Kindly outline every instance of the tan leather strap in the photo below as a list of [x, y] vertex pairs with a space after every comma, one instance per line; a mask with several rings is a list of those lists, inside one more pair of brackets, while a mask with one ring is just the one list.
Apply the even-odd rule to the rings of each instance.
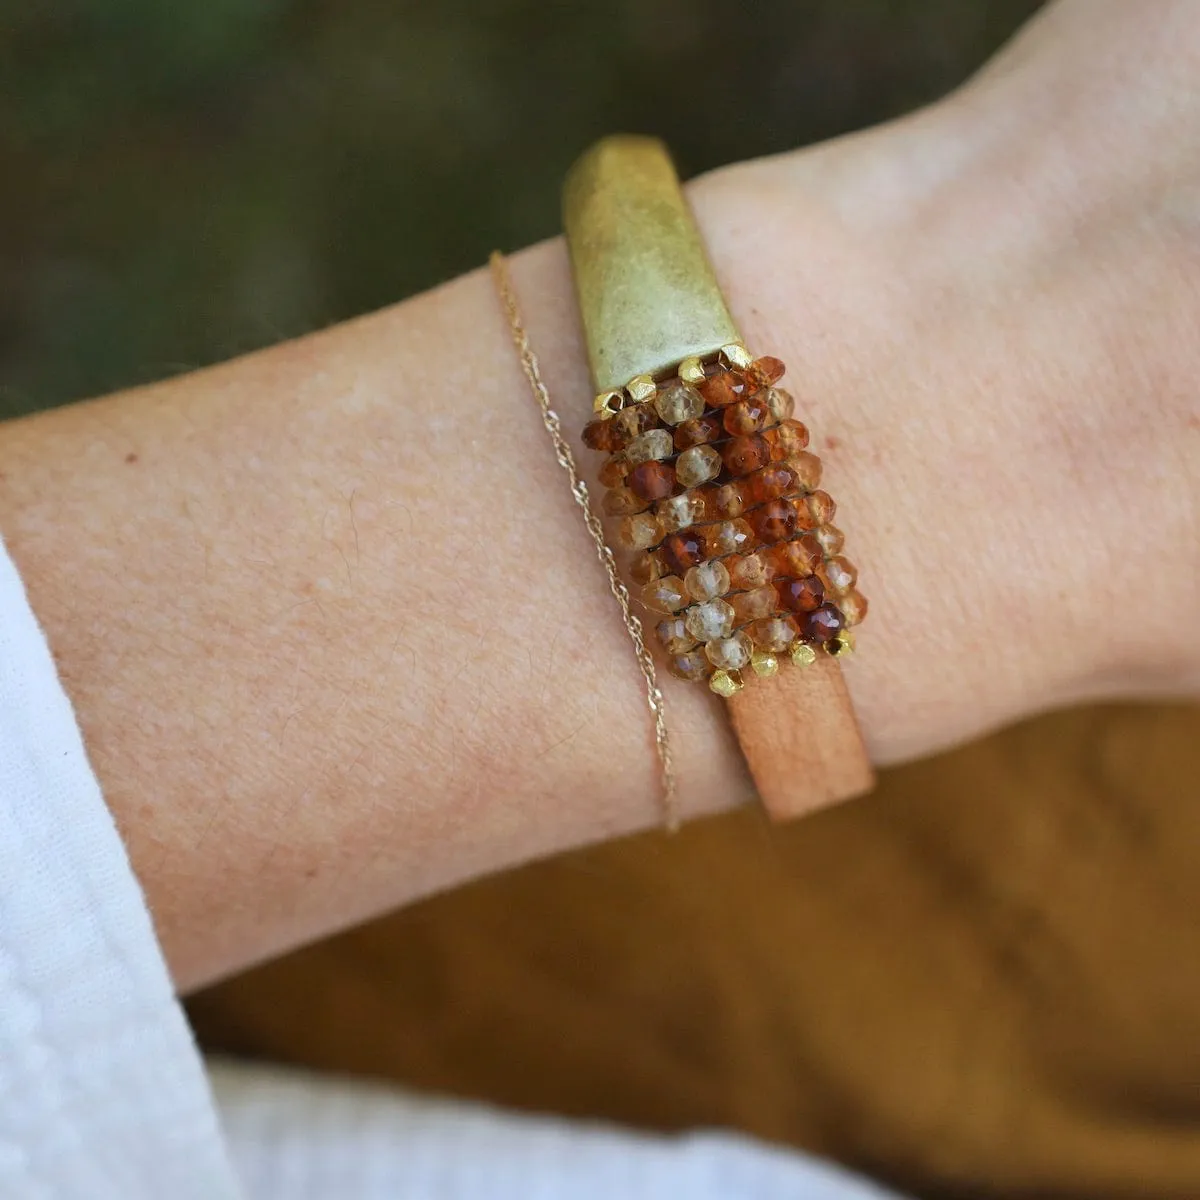
[[762, 802], [773, 821], [786, 821], [839, 801], [849, 799], [873, 789], [875, 779], [839, 663], [834, 658], [822, 655], [807, 669], [785, 664], [776, 677], [750, 681], [749, 686], [728, 701], [732, 722]]

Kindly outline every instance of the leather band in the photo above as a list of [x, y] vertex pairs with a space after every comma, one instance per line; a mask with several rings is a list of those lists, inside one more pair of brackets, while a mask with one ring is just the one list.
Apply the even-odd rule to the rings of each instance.
[[732, 722], [762, 802], [773, 821], [790, 820], [830, 804], [862, 795], [873, 788], [875, 779], [839, 663], [831, 657], [821, 656], [810, 667], [782, 670], [771, 680], [757, 680], [728, 701]]

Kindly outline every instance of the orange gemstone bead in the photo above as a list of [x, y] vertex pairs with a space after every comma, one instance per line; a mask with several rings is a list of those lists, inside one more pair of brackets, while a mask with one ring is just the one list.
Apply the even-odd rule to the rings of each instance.
[[806, 615], [802, 620], [801, 631], [802, 637], [807, 641], [822, 644], [832, 640], [845, 626], [844, 620], [840, 611], [835, 605], [826, 603]]
[[747, 393], [747, 382], [740, 372], [732, 370], [718, 370], [696, 386], [708, 407], [723, 408], [735, 403]]
[[721, 450], [721, 457], [727, 469], [735, 476], [745, 476], [765, 466], [771, 459], [771, 447], [762, 435], [754, 434], [745, 436], [736, 437], [724, 444]]
[[833, 556], [839, 553], [843, 547], [845, 538], [843, 532], [835, 526], [826, 524], [821, 526], [815, 530], [813, 535], [819, 543], [824, 554], [828, 556]]
[[796, 493], [800, 488], [796, 471], [788, 464], [772, 464], [755, 472], [745, 480], [753, 502], [759, 504]]
[[806, 449], [809, 441], [808, 429], [797, 420], [790, 417], [766, 432], [765, 436], [770, 446], [771, 461], [783, 461], [793, 457]]
[[773, 578], [774, 572], [769, 566], [765, 554], [761, 551], [756, 551], [743, 555], [734, 555], [725, 561], [729, 573], [731, 587], [738, 590], [751, 590], [765, 585]]
[[814, 575], [799, 579], [789, 579], [778, 581], [774, 585], [781, 607], [792, 612], [801, 613], [815, 611], [824, 601], [824, 590], [821, 580]]
[[797, 519], [797, 529], [805, 532], [813, 530], [818, 526], [819, 522], [813, 514], [808, 504], [809, 496], [802, 496], [788, 501], [795, 508]]
[[630, 472], [627, 479], [629, 489], [648, 503], [668, 497], [674, 492], [676, 484], [676, 476], [674, 468], [670, 464], [660, 461], [649, 461], [634, 467]]
[[598, 473], [598, 478], [601, 484], [607, 488], [615, 487], [623, 483], [631, 468], [631, 465], [623, 452], [619, 452], [609, 457], [601, 467]]
[[613, 426], [612, 436], [614, 449], [621, 449], [640, 434], [658, 425], [657, 414], [649, 404], [640, 404], [625, 408], [615, 415], [609, 423]]
[[818, 567], [816, 573], [829, 593], [838, 595], [849, 592], [857, 581], [857, 572], [853, 565], [846, 558], [838, 556], [828, 559]]
[[722, 462], [721, 456], [714, 447], [707, 445], [696, 445], [680, 453], [675, 465], [677, 478], [680, 484], [687, 488], [694, 487], [714, 479], [720, 473]]
[[759, 541], [766, 544], [788, 541], [796, 531], [797, 521], [795, 509], [791, 503], [782, 499], [775, 499], [767, 502], [756, 508], [749, 515], [751, 527]]
[[612, 516], [627, 516], [642, 512], [648, 507], [648, 502], [628, 487], [620, 486], [609, 490], [605, 495], [602, 502], [602, 508], [605, 514]]
[[708, 557], [706, 553], [706, 539], [700, 529], [693, 528], [674, 533], [667, 537], [662, 546], [662, 558], [670, 570], [681, 576]]
[[779, 607], [775, 586], [766, 585], [753, 590], [738, 593], [728, 596], [728, 602], [733, 609], [735, 626], [740, 626], [774, 615]]
[[740, 517], [746, 508], [747, 500], [744, 487], [740, 480], [706, 489], [704, 493], [706, 516], [708, 520], [726, 520]]
[[647, 584], [642, 590], [640, 599], [643, 605], [651, 611], [672, 614], [686, 608], [690, 601], [682, 580], [678, 576], [668, 575]]
[[827, 525], [832, 519], [836, 512], [836, 504], [832, 497], [825, 491], [817, 490], [807, 497], [807, 506], [816, 526]]
[[746, 371], [746, 375], [748, 382], [753, 388], [758, 389], [769, 387], [783, 377], [786, 369], [784, 363], [776, 357], [770, 356], [765, 356], [755, 360]]
[[842, 612], [847, 626], [853, 626], [859, 624], [865, 619], [868, 609], [868, 603], [867, 598], [854, 588], [839, 597], [838, 605]]
[[797, 538], [775, 546], [767, 552], [770, 556], [769, 560], [777, 576], [798, 578], [810, 575], [821, 560], [821, 548], [808, 538]]
[[666, 533], [673, 533], [691, 526], [705, 519], [706, 507], [704, 497], [699, 491], [692, 490], [659, 501], [656, 507], [656, 512]]
[[655, 545], [662, 537], [661, 523], [652, 514], [644, 512], [636, 515], [624, 517], [616, 528], [615, 541], [621, 549], [633, 551], [645, 550]]
[[682, 451], [696, 445], [706, 444], [716, 440], [724, 435], [724, 428], [719, 418], [713, 415], [706, 415], [690, 419], [679, 425], [674, 434], [675, 448]]
[[704, 549], [707, 556], [714, 557], [745, 552], [755, 547], [756, 543], [752, 528], [744, 518], [701, 527], [704, 535]]
[[819, 486], [822, 476], [823, 469], [821, 461], [816, 455], [806, 451], [801, 451], [789, 457], [787, 464], [796, 474], [799, 485], [803, 490], [810, 491], [814, 490]]
[[754, 398], [739, 400], [725, 409], [723, 417], [724, 430], [732, 436], [742, 436], [756, 433], [762, 430], [769, 420], [769, 413], [766, 403], [762, 400]]
[[782, 388], [770, 388], [765, 392], [764, 397], [771, 419], [777, 423], [793, 417], [795, 406], [794, 398], [790, 392]]
[[648, 551], [638, 555], [630, 562], [630, 576], [635, 583], [642, 585], [647, 584], [663, 576], [667, 570], [660, 554], [656, 551]]
[[614, 429], [613, 420], [594, 420], [585, 425], [582, 434], [582, 441], [588, 449], [605, 453], [610, 453], [617, 448], [614, 439]]
[[799, 628], [795, 619], [788, 616], [766, 618], [755, 622], [746, 630], [755, 646], [771, 653], [779, 653], [785, 651], [795, 641], [799, 634]]

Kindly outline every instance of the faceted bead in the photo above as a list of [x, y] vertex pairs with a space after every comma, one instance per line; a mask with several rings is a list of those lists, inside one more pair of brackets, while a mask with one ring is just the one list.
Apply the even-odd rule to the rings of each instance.
[[639, 434], [628, 443], [624, 452], [629, 462], [634, 466], [639, 465], [644, 462], [666, 459], [674, 452], [673, 440], [669, 431], [658, 428], [647, 430]]
[[690, 607], [685, 614], [686, 630], [699, 641], [707, 642], [729, 637], [734, 627], [734, 612], [730, 604], [721, 599], [715, 599]]
[[832, 519], [836, 511], [836, 504], [831, 496], [826, 491], [818, 490], [807, 497], [808, 508], [816, 525], [827, 525]]
[[615, 539], [620, 548], [631, 551], [644, 550], [658, 543], [662, 536], [661, 524], [651, 513], [641, 513], [636, 515], [626, 517], [618, 524]]
[[732, 587], [741, 590], [749, 590], [760, 587], [769, 582], [773, 574], [767, 567], [765, 556], [756, 551], [745, 555], [732, 555], [725, 561]]
[[853, 634], [848, 630], [844, 629], [826, 644], [826, 650], [832, 657], [841, 658], [853, 653], [855, 646]]
[[771, 564], [777, 576], [798, 578], [810, 575], [821, 559], [820, 547], [810, 538], [804, 537], [779, 544], [769, 551]]
[[630, 470], [630, 464], [622, 451], [609, 457], [601, 467], [598, 476], [600, 483], [606, 487], [615, 487], [623, 483]]
[[729, 698], [743, 689], [744, 684], [739, 671], [716, 670], [709, 678], [709, 687], [715, 693], [725, 698]]
[[644, 404], [639, 404], [624, 409], [612, 418], [614, 448], [620, 448], [626, 446], [643, 432], [657, 425], [657, 414], [651, 406]]
[[854, 588], [839, 597], [838, 605], [842, 612], [847, 626], [853, 626], [859, 624], [865, 619], [868, 609], [868, 603], [867, 598]]
[[792, 612], [801, 613], [811, 612], [819, 608], [824, 599], [824, 590], [822, 582], [815, 576], [808, 576], [801, 579], [789, 579], [777, 581], [774, 586], [781, 607]]
[[687, 606], [689, 600], [682, 581], [678, 576], [668, 575], [649, 583], [642, 589], [641, 600], [644, 606], [651, 611], [673, 614], [680, 611]]
[[602, 502], [602, 509], [608, 516], [627, 516], [644, 511], [648, 506], [648, 502], [638, 495], [628, 487], [621, 486], [611, 489], [606, 493]]
[[798, 529], [807, 532], [815, 529], [819, 523], [808, 504], [808, 495], [787, 501], [795, 508]]
[[681, 383], [669, 385], [658, 392], [654, 402], [656, 410], [665, 424], [672, 426], [676, 426], [703, 413], [705, 405], [699, 393], [693, 388]]
[[769, 442], [771, 459], [775, 461], [783, 461], [793, 457], [806, 449], [809, 439], [808, 429], [800, 422], [792, 418], [784, 420], [764, 435]]
[[589, 449], [605, 453], [611, 453], [616, 447], [614, 441], [614, 426], [612, 420], [593, 420], [584, 427], [582, 434], [583, 443]]
[[763, 435], [755, 434], [733, 438], [722, 447], [721, 457], [732, 475], [737, 476], [747, 475], [766, 465], [771, 460], [771, 450]]
[[784, 388], [768, 388], [763, 397], [766, 403], [771, 420], [777, 423], [793, 417], [795, 405], [793, 395]]
[[704, 382], [697, 385], [697, 389], [708, 407], [722, 408], [737, 402], [746, 394], [747, 388], [745, 379], [739, 372], [732, 370], [719, 370], [706, 378]]
[[674, 492], [676, 483], [675, 472], [670, 464], [659, 461], [651, 461], [642, 463], [631, 470], [627, 481], [630, 490], [648, 502], [656, 501], [669, 496]]
[[755, 646], [772, 653], [783, 653], [793, 643], [798, 635], [798, 625], [792, 617], [769, 617], [756, 622], [747, 630]]
[[712, 671], [712, 666], [702, 648], [697, 648], [669, 657], [667, 665], [670, 672], [678, 678], [691, 682], [695, 682], [706, 679]]
[[769, 678], [775, 676], [779, 669], [779, 662], [777, 657], [772, 653], [759, 649], [755, 649], [752, 654], [751, 665], [756, 675], [762, 678]]
[[641, 585], [649, 583], [665, 574], [666, 568], [662, 560], [661, 554], [655, 551], [640, 553], [630, 562], [630, 575], [634, 582]]
[[749, 637], [743, 632], [739, 631], [731, 636], [711, 640], [706, 643], [705, 652], [711, 663], [720, 671], [736, 671], [750, 664], [753, 649]]
[[844, 621], [840, 610], [832, 604], [826, 603], [804, 616], [802, 623], [802, 637], [807, 641], [820, 644], [826, 643], [836, 636], [844, 627]]
[[800, 667], [809, 667], [816, 661], [817, 655], [811, 646], [802, 641], [798, 640], [790, 647], [790, 656], [793, 663]]
[[723, 424], [727, 433], [733, 436], [739, 436], [757, 433], [766, 425], [769, 415], [765, 401], [756, 398], [740, 400], [724, 410]]
[[779, 359], [772, 356], [765, 356], [755, 360], [747, 370], [746, 374], [749, 383], [756, 389], [761, 389], [775, 384], [785, 374], [785, 364]]
[[796, 474], [799, 486], [806, 491], [812, 491], [819, 486], [822, 476], [823, 469], [821, 461], [817, 456], [807, 451], [801, 451], [791, 456], [787, 461], [788, 465]]
[[695, 647], [698, 643], [687, 631], [683, 617], [673, 616], [662, 619], [656, 626], [655, 635], [659, 643], [668, 655], [679, 655]]
[[767, 544], [785, 541], [791, 538], [796, 530], [796, 513], [792, 504], [785, 500], [778, 499], [769, 501], [753, 510], [749, 518], [753, 531], [760, 542]]
[[689, 528], [672, 534], [666, 538], [662, 548], [662, 555], [667, 566], [677, 574], [683, 576], [692, 567], [697, 565], [707, 557], [705, 550], [705, 539], [701, 531]]
[[844, 533], [834, 525], [825, 524], [817, 528], [813, 535], [819, 543], [824, 554], [828, 556], [834, 556], [840, 552], [844, 544]]
[[740, 481], [735, 481], [706, 490], [705, 503], [706, 513], [709, 520], [725, 520], [740, 517], [746, 506], [745, 490]]
[[685, 421], [675, 430], [674, 441], [676, 448], [681, 451], [696, 445], [706, 444], [723, 436], [724, 430], [720, 419], [715, 416], [699, 416]]
[[724, 563], [720, 560], [710, 560], [690, 569], [684, 579], [684, 586], [690, 597], [696, 601], [703, 602], [724, 596], [730, 589], [730, 575]]
[[754, 547], [755, 541], [752, 529], [745, 519], [737, 519], [712, 526], [704, 527], [704, 547], [709, 557], [723, 556], [736, 553], [741, 553]]
[[714, 479], [720, 473], [722, 462], [721, 455], [710, 445], [697, 445], [682, 452], [676, 462], [676, 473], [679, 483], [686, 488], [694, 487]]
[[727, 599], [734, 611], [734, 625], [740, 626], [773, 616], [778, 609], [778, 601], [774, 587], [769, 584], [751, 591], [733, 594]]
[[816, 573], [827, 591], [834, 595], [840, 595], [850, 590], [857, 580], [857, 571], [847, 559], [839, 556], [828, 559], [818, 567]]
[[767, 466], [755, 472], [745, 480], [753, 503], [758, 504], [792, 494], [800, 490], [796, 471], [788, 464], [776, 464]]
[[687, 528], [705, 518], [705, 503], [703, 495], [694, 491], [688, 491], [660, 501], [656, 507], [656, 512], [666, 532], [671, 533]]

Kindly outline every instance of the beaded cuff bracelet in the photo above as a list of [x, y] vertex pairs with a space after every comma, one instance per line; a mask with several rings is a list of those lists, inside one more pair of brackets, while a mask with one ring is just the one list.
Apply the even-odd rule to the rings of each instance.
[[[651, 138], [606, 138], [586, 153], [569, 173], [564, 192], [564, 221], [595, 386], [595, 417], [583, 430], [584, 445], [607, 456], [599, 472], [605, 514], [616, 519], [615, 544], [632, 556], [628, 569], [641, 603], [654, 617], [654, 638], [670, 672], [683, 680], [703, 682], [720, 696], [735, 697], [733, 721], [758, 786], [774, 816], [791, 816], [815, 803], [863, 791], [872, 779], [836, 659], [853, 649], [852, 629], [868, 612], [853, 565], [841, 554], [844, 536], [834, 524], [835, 502], [820, 486], [822, 463], [808, 449], [808, 430], [794, 415], [794, 397], [780, 385], [784, 363], [748, 354], [730, 316], [664, 146]], [[785, 661], [810, 670], [811, 684], [771, 684], [781, 703], [738, 695], [752, 676], [775, 677]], [[796, 721], [828, 731], [820, 744], [802, 750]], [[782, 753], [801, 757], [807, 780], [763, 756]]]

